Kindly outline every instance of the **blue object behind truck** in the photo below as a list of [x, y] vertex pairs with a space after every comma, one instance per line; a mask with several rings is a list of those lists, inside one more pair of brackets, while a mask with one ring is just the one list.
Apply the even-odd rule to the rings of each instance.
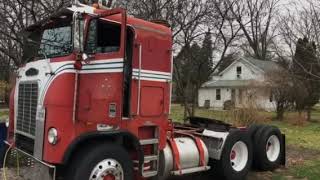
[[0, 123], [0, 168], [2, 168], [4, 157], [4, 156], [6, 152], [6, 143], [5, 145], [4, 140], [6, 140], [7, 134], [7, 130], [6, 123]]

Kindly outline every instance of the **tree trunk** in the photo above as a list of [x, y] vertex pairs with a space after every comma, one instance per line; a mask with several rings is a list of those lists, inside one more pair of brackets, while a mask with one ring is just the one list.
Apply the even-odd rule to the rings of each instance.
[[282, 110], [278, 111], [277, 112], [277, 118], [276, 116], [277, 120], [278, 120], [282, 121], [284, 118], [284, 111]]
[[282, 105], [280, 104], [278, 104], [277, 107], [276, 115], [276, 119], [282, 121], [284, 118], [284, 109]]
[[183, 119], [185, 123], [187, 118], [187, 117], [192, 116], [192, 113], [189, 107], [189, 106], [188, 102], [186, 98], [185, 97], [183, 101], [184, 103], [184, 119]]
[[197, 106], [198, 94], [198, 89], [199, 89], [197, 85], [193, 90], [193, 91], [192, 95], [193, 93], [192, 101], [192, 111], [191, 115], [192, 117], [195, 116]]
[[307, 110], [307, 121], [310, 122], [311, 120], [311, 112], [312, 108], [310, 107], [308, 107]]
[[6, 87], [4, 91], [4, 98], [5, 104], [8, 108], [9, 106], [10, 96], [10, 92], [8, 87]]
[[184, 106], [184, 114], [183, 119], [185, 122], [185, 120], [187, 116], [187, 108], [185, 104], [184, 104], [183, 108]]

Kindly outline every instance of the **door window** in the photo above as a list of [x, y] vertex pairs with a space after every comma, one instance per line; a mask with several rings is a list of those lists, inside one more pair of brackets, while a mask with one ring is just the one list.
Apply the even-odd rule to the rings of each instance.
[[87, 40], [86, 52], [89, 53], [106, 53], [117, 52], [120, 50], [121, 42], [121, 26], [118, 24], [108, 22], [98, 19], [100, 20], [93, 20], [90, 22], [88, 35]]

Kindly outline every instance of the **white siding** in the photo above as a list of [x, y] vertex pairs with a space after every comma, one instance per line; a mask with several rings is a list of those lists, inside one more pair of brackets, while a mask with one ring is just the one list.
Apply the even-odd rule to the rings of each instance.
[[[225, 100], [226, 101], [231, 100], [231, 95], [232, 89], [226, 88], [221, 88], [221, 100], [216, 100], [216, 89], [212, 88], [208, 88], [204, 89], [200, 89], [199, 92], [199, 98], [198, 103], [199, 101], [199, 107], [204, 107], [205, 105], [205, 101], [208, 100], [210, 101], [210, 107], [214, 109], [220, 110], [223, 109]], [[256, 94], [256, 96], [254, 99], [256, 108], [263, 109], [267, 111], [274, 111], [276, 107], [275, 102], [270, 102], [270, 98], [268, 95], [262, 94]], [[235, 95], [236, 107], [247, 107], [248, 98], [247, 95], [246, 90], [243, 90], [242, 97], [242, 102], [240, 102], [239, 93], [239, 89], [235, 89], [236, 93]]]
[[[251, 108], [253, 104], [254, 107], [252, 108], [262, 109], [268, 111], [274, 111], [276, 106], [275, 103], [276, 102], [270, 102], [270, 93], [268, 92], [264, 92], [261, 88], [258, 92], [255, 88], [255, 90], [246, 89], [248, 90], [242, 90], [242, 102], [240, 102], [239, 98], [240, 98], [239, 94], [239, 90], [237, 90], [236, 107], [240, 107]], [[251, 99], [248, 97], [250, 93], [252, 96]], [[254, 91], [254, 93], [252, 94], [252, 91]], [[250, 92], [251, 90], [251, 93]]]
[[199, 91], [198, 102], [198, 106], [200, 107], [204, 107], [205, 105], [205, 101], [208, 100], [210, 101], [210, 107], [214, 106], [213, 105], [213, 102], [215, 98], [215, 91], [212, 89], [200, 89]]
[[211, 88], [209, 89], [200, 89], [199, 92], [199, 98], [198, 103], [199, 101], [199, 107], [204, 107], [206, 99], [210, 101], [210, 107], [216, 109], [223, 109], [224, 102], [228, 100], [231, 100], [231, 89], [223, 88], [220, 89], [221, 94], [221, 98], [220, 100], [216, 100], [216, 89]]
[[274, 101], [272, 102], [270, 102], [270, 97], [265, 96], [261, 96], [256, 100], [258, 101], [256, 101], [259, 106], [259, 108], [263, 109], [267, 111], [275, 111], [276, 109], [276, 105]]
[[[264, 75], [263, 71], [252, 65], [247, 62], [239, 60], [234, 63], [227, 68], [220, 76], [215, 76], [211, 79], [215, 81], [222, 80], [254, 80], [262, 82], [264, 81]], [[199, 90], [198, 103], [199, 107], [204, 107], [206, 99], [210, 101], [210, 107], [216, 109], [222, 109], [225, 101], [231, 100], [232, 87], [226, 88], [221, 86], [221, 100], [216, 100], [216, 88], [203, 88]], [[269, 111], [274, 111], [276, 106], [275, 107], [275, 102], [270, 102], [270, 98], [268, 94], [262, 91], [264, 90], [259, 90], [254, 99], [254, 104], [259, 108]], [[248, 90], [243, 89], [242, 98], [242, 105], [240, 102], [239, 93], [239, 89], [236, 89], [235, 98], [236, 107], [245, 107], [248, 102], [248, 94], [245, 92]], [[240, 78], [237, 77], [237, 67], [241, 67], [241, 74]]]
[[[230, 66], [222, 75], [220, 79], [222, 80], [253, 80], [251, 79], [259, 80], [263, 77], [262, 73], [248, 65], [243, 63], [244, 62], [238, 61], [237, 62]], [[241, 77], [240, 79], [237, 78], [237, 67], [241, 67], [242, 70]]]

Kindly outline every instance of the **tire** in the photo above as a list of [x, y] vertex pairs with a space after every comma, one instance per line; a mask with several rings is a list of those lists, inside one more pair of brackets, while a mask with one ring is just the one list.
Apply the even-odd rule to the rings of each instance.
[[248, 133], [252, 139], [253, 140], [255, 136], [255, 133], [260, 129], [264, 127], [264, 125], [256, 124], [251, 125], [248, 129]]
[[[212, 172], [215, 176], [216, 175], [222, 179], [229, 180], [244, 180], [249, 172], [251, 168], [252, 160], [252, 143], [247, 133], [239, 130], [234, 130], [236, 131], [230, 131], [230, 133], [226, 140], [225, 144], [220, 160], [213, 161], [210, 163], [212, 166]], [[233, 160], [237, 160], [236, 157], [231, 157], [238, 154], [233, 153], [235, 149], [235, 147], [240, 147], [240, 148], [243, 153], [237, 155], [244, 158], [243, 154], [247, 156], [246, 160], [248, 160], [246, 162], [240, 161], [237, 163], [233, 163], [232, 159], [233, 158], [235, 158]], [[247, 151], [244, 150], [246, 147]]]
[[266, 171], [271, 171], [277, 168], [281, 165], [281, 162], [284, 150], [282, 136], [280, 131], [277, 127], [271, 126], [265, 126], [257, 131], [254, 138], [254, 151], [255, 155], [254, 160], [256, 166], [259, 170]]
[[[133, 180], [133, 163], [129, 155], [125, 149], [118, 145], [109, 143], [107, 144], [102, 144], [90, 149], [84, 150], [76, 154], [73, 160], [69, 166], [68, 172], [65, 177], [65, 180], [91, 180], [98, 179], [103, 176], [120, 177], [121, 180]], [[114, 172], [111, 174], [107, 174], [111, 170]], [[106, 175], [102, 175], [105, 173]]]
[[251, 125], [248, 129], [248, 133], [251, 138], [253, 145], [253, 155], [252, 168], [256, 170], [260, 168], [258, 166], [259, 162], [257, 162], [256, 157], [255, 157], [258, 152], [259, 152], [254, 142], [255, 142], [255, 139], [260, 137], [259, 135], [255, 135], [259, 132], [260, 135], [260, 131], [258, 131], [262, 129], [267, 126], [266, 125], [255, 124]]

